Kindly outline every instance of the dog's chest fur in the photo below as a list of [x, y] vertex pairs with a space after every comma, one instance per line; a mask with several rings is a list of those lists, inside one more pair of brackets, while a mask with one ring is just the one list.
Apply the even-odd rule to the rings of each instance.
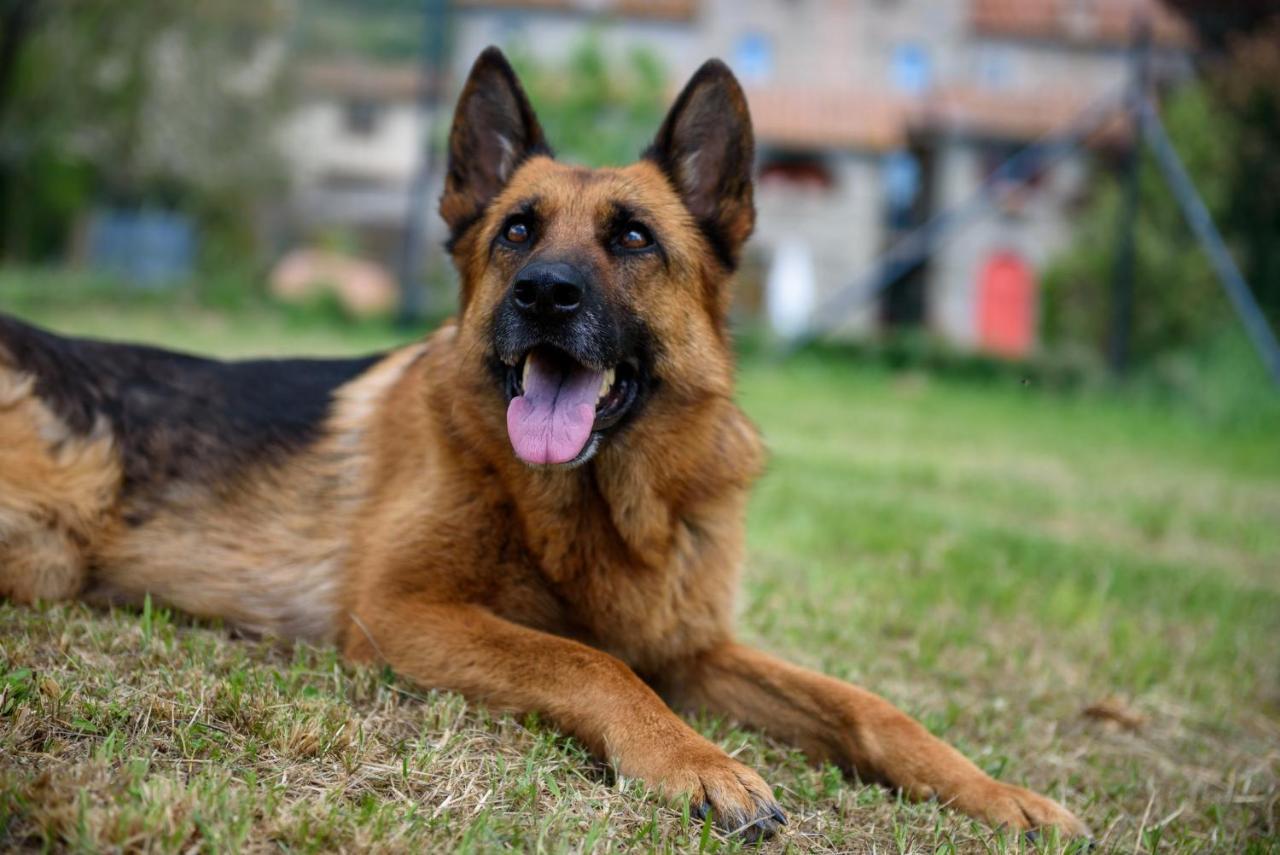
[[695, 508], [678, 513], [654, 495], [636, 507], [633, 499], [603, 495], [585, 478], [581, 495], [566, 518], [562, 508], [531, 510], [520, 519], [530, 565], [564, 608], [568, 625], [589, 643], [613, 653], [639, 670], [660, 669], [663, 664], [723, 640], [730, 632], [742, 542], [739, 525], [722, 523], [724, 508]]

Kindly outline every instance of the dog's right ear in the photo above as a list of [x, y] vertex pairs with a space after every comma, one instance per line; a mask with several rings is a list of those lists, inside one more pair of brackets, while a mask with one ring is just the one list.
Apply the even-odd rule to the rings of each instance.
[[482, 52], [473, 65], [456, 107], [449, 139], [448, 170], [439, 209], [451, 232], [451, 242], [457, 240], [481, 215], [488, 204], [502, 189], [521, 163], [534, 154], [551, 155], [539, 123], [512, 67], [499, 49], [491, 46]]

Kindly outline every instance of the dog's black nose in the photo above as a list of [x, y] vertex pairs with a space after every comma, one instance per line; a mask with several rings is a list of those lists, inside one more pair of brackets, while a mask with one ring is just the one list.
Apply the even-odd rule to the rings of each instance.
[[511, 294], [511, 298], [516, 308], [523, 314], [531, 318], [544, 319], [555, 319], [566, 318], [576, 313], [582, 305], [585, 291], [585, 280], [581, 273], [572, 265], [556, 262], [537, 262], [527, 266], [518, 273]]

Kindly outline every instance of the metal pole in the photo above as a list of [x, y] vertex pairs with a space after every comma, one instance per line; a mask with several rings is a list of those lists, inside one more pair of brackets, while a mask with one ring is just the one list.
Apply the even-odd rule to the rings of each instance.
[[1150, 25], [1145, 15], [1135, 19], [1130, 56], [1130, 78], [1126, 109], [1133, 125], [1133, 136], [1127, 146], [1124, 163], [1124, 194], [1119, 213], [1118, 233], [1112, 273], [1111, 321], [1108, 348], [1109, 364], [1114, 374], [1123, 375], [1127, 370], [1130, 357], [1134, 307], [1134, 284], [1136, 256], [1135, 235], [1140, 206], [1140, 151], [1143, 115], [1142, 106], [1148, 83], [1150, 37]]
[[423, 274], [429, 243], [427, 239], [430, 200], [428, 196], [438, 170], [439, 156], [435, 120], [439, 115], [439, 109], [447, 67], [447, 35], [449, 19], [449, 0], [424, 0], [421, 78], [419, 85], [419, 111], [424, 130], [424, 137], [418, 165], [409, 187], [405, 225], [401, 249], [399, 274], [400, 300], [398, 319], [401, 325], [412, 326], [424, 317], [429, 307]]
[[1240, 318], [1251, 341], [1276, 385], [1280, 388], [1280, 344], [1238, 268], [1170, 140], [1153, 104], [1145, 98], [1139, 108], [1143, 113], [1144, 138], [1151, 148], [1189, 226], [1205, 251], [1216, 274]]

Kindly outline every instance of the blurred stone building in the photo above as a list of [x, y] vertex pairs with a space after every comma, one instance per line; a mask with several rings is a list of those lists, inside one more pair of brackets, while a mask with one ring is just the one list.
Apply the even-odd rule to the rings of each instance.
[[284, 141], [293, 174], [291, 206], [295, 223], [304, 233], [325, 238], [325, 230], [357, 232], [362, 251], [385, 263], [393, 261], [401, 241], [410, 182], [418, 164], [425, 124], [418, 107], [419, 71], [415, 65], [375, 65], [347, 60], [306, 65], [301, 71], [294, 110], [285, 127]]
[[[1020, 147], [1066, 126], [1086, 106], [1124, 87], [1128, 73], [1132, 15], [1140, 8], [1154, 25], [1154, 67], [1162, 74], [1179, 74], [1190, 39], [1180, 21], [1153, 0], [717, 0], [455, 0], [451, 85], [456, 88], [476, 54], [488, 43], [512, 47], [554, 63], [590, 30], [612, 55], [642, 46], [665, 63], [674, 89], [709, 55], [726, 59], [747, 88], [758, 140], [758, 227], [744, 271], [740, 306], [747, 312], [763, 312], [765, 282], [806, 292], [792, 300], [792, 313], [819, 313], [834, 294], [865, 278], [885, 249], [903, 234], [972, 197], [986, 177]], [[1028, 163], [1001, 188], [994, 203], [916, 267], [899, 271], [892, 285], [838, 319], [841, 331], [864, 335], [889, 327], [923, 327], [958, 345], [1015, 354], [1034, 347], [1037, 272], [1068, 239], [1073, 208], [1079, 201], [1089, 157], [1113, 152], [1128, 132], [1117, 120], [1089, 140], [1090, 146], [1051, 164]], [[388, 247], [403, 222], [409, 181], [425, 131], [415, 103], [415, 68], [311, 67], [305, 76], [308, 95], [292, 122], [290, 140], [297, 167], [295, 203], [305, 217], [335, 219], [385, 234]]]

